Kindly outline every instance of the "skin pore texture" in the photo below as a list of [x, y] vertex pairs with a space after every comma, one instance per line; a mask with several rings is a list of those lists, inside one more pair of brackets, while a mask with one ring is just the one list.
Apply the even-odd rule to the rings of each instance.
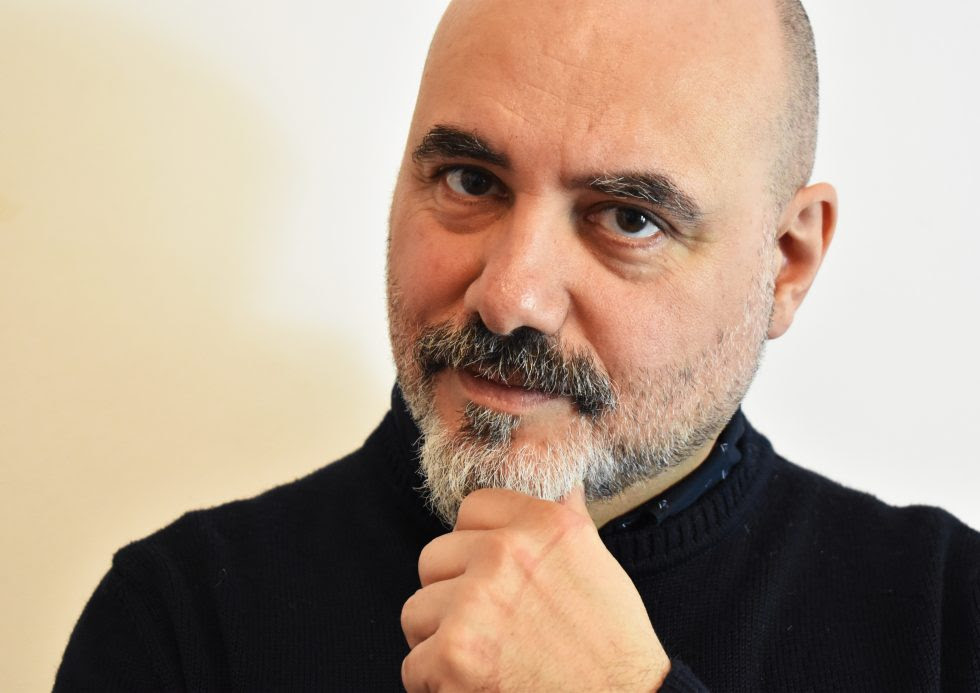
[[[785, 264], [776, 242], [781, 209], [772, 204], [772, 162], [785, 158], [785, 145], [770, 135], [783, 126], [782, 91], [771, 86], [788, 81], [780, 42], [758, 42], [758, 32], [780, 33], [780, 18], [775, 6], [762, 13], [754, 3], [677, 2], [596, 2], [563, 13], [561, 3], [456, 2], [450, 7], [433, 42], [392, 207], [389, 261], [389, 314], [399, 382], [426, 439], [422, 460], [431, 504], [449, 525], [467, 492], [496, 485], [555, 501], [583, 480], [592, 513], [599, 524], [658, 493], [699, 464], [746, 392], [768, 337], [786, 330], [795, 301], [777, 303], [776, 277]], [[487, 388], [476, 394], [464, 369], [448, 367], [432, 373], [415, 357], [420, 336], [437, 325], [461, 329], [476, 317], [493, 333], [503, 336], [525, 327], [553, 339], [564, 353], [583, 355], [612, 383], [616, 405], [597, 417], [583, 417], [563, 398], [548, 398], [508, 411], [503, 399], [531, 384], [510, 379], [510, 394]], [[665, 177], [698, 207], [692, 215], [653, 201], [602, 194], [581, 182], [624, 175]], [[638, 234], [624, 233], [616, 213], [625, 207], [645, 215], [649, 224]], [[476, 414], [483, 416], [485, 437], [471, 435]], [[665, 31], [664, 15], [683, 30]], [[470, 148], [460, 146], [461, 133], [470, 137]], [[622, 30], [640, 24], [651, 31]], [[478, 360], [471, 351], [460, 362]]]
[[455, 0], [446, 12], [430, 49], [391, 209], [388, 263], [389, 317], [399, 384], [424, 437], [421, 461], [430, 505], [453, 530], [426, 544], [419, 558], [420, 589], [404, 603], [400, 623], [411, 651], [401, 664], [406, 690], [657, 690], [672, 667], [631, 579], [605, 547], [595, 527], [653, 497], [700, 464], [741, 400], [757, 368], [764, 342], [785, 332], [811, 283], [833, 234], [837, 199], [830, 185], [795, 186], [784, 162], [799, 162], [785, 138], [799, 119], [785, 108], [796, 84], [783, 37], [785, 3], [753, 0], [601, 0], [571, 3], [550, 0]]

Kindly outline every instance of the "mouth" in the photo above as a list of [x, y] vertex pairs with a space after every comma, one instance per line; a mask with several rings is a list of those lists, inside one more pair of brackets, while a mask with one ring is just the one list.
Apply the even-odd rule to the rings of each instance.
[[496, 369], [481, 369], [478, 364], [454, 370], [467, 398], [475, 403], [512, 414], [522, 414], [533, 408], [552, 401], [564, 399], [561, 395], [549, 393], [526, 385], [526, 379], [519, 373], [504, 375]]
[[502, 373], [501, 369], [496, 367], [479, 364], [472, 364], [462, 368], [470, 377], [481, 379], [493, 384], [504, 387], [521, 389], [529, 391], [543, 391], [538, 388], [529, 386], [525, 377], [515, 371], [508, 374]]

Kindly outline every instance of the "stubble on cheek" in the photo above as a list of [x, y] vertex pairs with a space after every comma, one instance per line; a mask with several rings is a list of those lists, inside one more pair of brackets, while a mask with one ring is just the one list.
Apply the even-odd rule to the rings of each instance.
[[394, 355], [402, 388], [414, 418], [419, 422], [425, 439], [421, 462], [428, 500], [434, 511], [451, 527], [460, 502], [470, 491], [487, 486], [504, 487], [545, 498], [558, 499], [583, 479], [589, 500], [614, 497], [636, 482], [647, 480], [688, 457], [718, 434], [740, 403], [758, 367], [772, 313], [772, 275], [764, 269], [755, 278], [741, 311], [737, 307], [728, 326], [716, 330], [697, 353], [676, 359], [658, 368], [620, 374], [614, 389], [618, 404], [598, 417], [574, 416], [568, 430], [537, 446], [515, 443], [514, 433], [521, 426], [521, 419], [470, 404], [452, 415], [436, 412], [433, 381], [415, 359], [416, 344], [426, 328], [407, 316], [401, 292], [389, 273], [389, 315]]

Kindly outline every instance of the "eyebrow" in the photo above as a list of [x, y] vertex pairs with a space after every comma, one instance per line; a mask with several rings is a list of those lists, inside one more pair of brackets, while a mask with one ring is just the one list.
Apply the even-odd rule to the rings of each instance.
[[577, 181], [577, 185], [617, 198], [639, 200], [653, 204], [664, 209], [679, 220], [693, 225], [702, 220], [704, 214], [693, 198], [683, 191], [667, 175], [656, 173], [620, 173], [586, 177]]
[[[574, 187], [585, 187], [609, 196], [629, 200], [637, 200], [653, 204], [663, 209], [683, 223], [694, 225], [703, 219], [704, 214], [694, 199], [679, 188], [669, 176], [655, 172], [623, 172], [610, 174], [588, 175], [573, 180]], [[434, 158], [465, 158], [509, 168], [510, 160], [505, 154], [495, 149], [475, 133], [450, 126], [439, 124], [429, 130], [412, 153], [412, 160], [417, 163]]]
[[510, 163], [506, 155], [494, 149], [474, 133], [465, 131], [447, 125], [435, 125], [423, 138], [412, 154], [412, 160], [417, 163], [434, 158], [467, 158], [503, 167], [509, 167]]

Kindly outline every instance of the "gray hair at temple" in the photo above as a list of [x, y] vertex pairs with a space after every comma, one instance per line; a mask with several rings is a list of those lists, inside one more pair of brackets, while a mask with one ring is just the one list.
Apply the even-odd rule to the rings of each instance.
[[818, 66], [813, 32], [808, 15], [799, 0], [776, 0], [787, 54], [787, 76], [785, 106], [773, 121], [774, 136], [779, 139], [772, 180], [772, 194], [777, 207], [781, 208], [799, 189], [807, 184], [812, 173], [816, 149], [819, 93]]

